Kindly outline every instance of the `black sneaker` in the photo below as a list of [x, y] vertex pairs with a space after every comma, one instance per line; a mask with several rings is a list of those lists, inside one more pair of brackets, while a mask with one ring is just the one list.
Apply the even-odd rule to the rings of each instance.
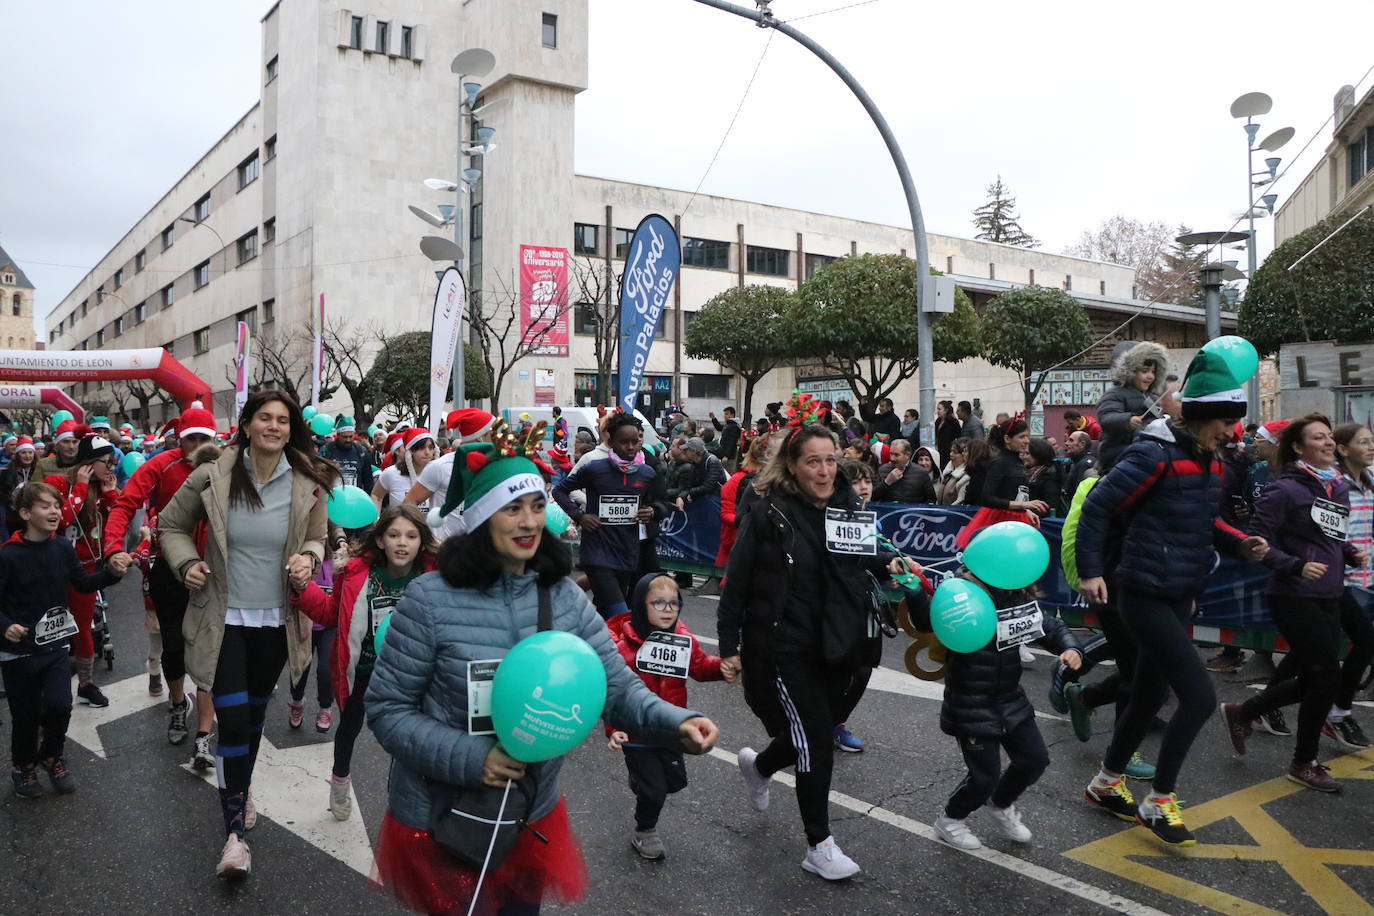
[[215, 761], [210, 749], [210, 734], [197, 735], [194, 742], [194, 754], [190, 764], [194, 770], [203, 771], [214, 767]]
[[53, 758], [50, 762], [45, 760], [41, 763], [48, 774], [50, 782], [59, 794], [68, 794], [75, 791], [76, 787], [74, 779], [67, 768], [63, 758]]
[[1152, 831], [1154, 835], [1169, 846], [1188, 847], [1196, 845], [1196, 839], [1190, 830], [1184, 825], [1176, 796], [1172, 794], [1154, 799], [1148, 797], [1138, 806], [1135, 820]]
[[1366, 749], [1370, 747], [1370, 742], [1352, 714], [1337, 720], [1329, 720], [1323, 725], [1322, 734], [1336, 741], [1344, 747], [1355, 750]]
[[79, 687], [77, 691], [77, 696], [89, 705], [95, 707], [103, 708], [108, 706], [109, 702], [106, 697], [94, 683], [90, 683]]
[[36, 767], [32, 766], [26, 768], [12, 768], [12, 779], [16, 795], [22, 798], [38, 798], [45, 794], [38, 780], [36, 773]]
[[1224, 702], [1220, 704], [1221, 720], [1235, 751], [1239, 755], [1245, 755], [1247, 750], [1246, 742], [1252, 733], [1252, 727], [1245, 717], [1242, 703], [1237, 703]]
[[1137, 821], [1137, 809], [1131, 792], [1122, 779], [1118, 778], [1108, 783], [1100, 783], [1096, 777], [1084, 791], [1084, 799], [1102, 808], [1122, 820], [1133, 822]]
[[1287, 726], [1285, 717], [1281, 709], [1276, 709], [1264, 714], [1252, 724], [1275, 736], [1284, 737], [1292, 736], [1292, 730]]
[[184, 742], [188, 735], [187, 720], [191, 707], [190, 696], [184, 696], [180, 704], [171, 704], [170, 709], [170, 718], [167, 733], [167, 739], [171, 745], [179, 745]]

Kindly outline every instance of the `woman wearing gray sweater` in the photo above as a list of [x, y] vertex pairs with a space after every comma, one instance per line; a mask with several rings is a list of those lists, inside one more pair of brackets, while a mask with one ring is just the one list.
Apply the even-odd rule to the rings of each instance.
[[523, 831], [506, 859], [488, 871], [481, 887], [480, 913], [536, 913], [544, 900], [568, 902], [581, 898], [588, 877], [559, 791], [560, 758], [534, 764], [521, 763], [505, 753], [489, 723], [482, 723], [482, 689], [470, 691], [469, 672], [482, 669], [473, 663], [499, 660], [521, 640], [536, 632], [540, 589], [549, 592], [553, 629], [576, 633], [598, 653], [607, 675], [604, 721], [654, 743], [703, 754], [716, 741], [717, 728], [710, 720], [657, 698], [622, 660], [594, 606], [570, 579], [571, 557], [557, 538], [544, 536], [545, 484], [537, 466], [526, 457], [503, 456], [488, 442], [465, 446], [457, 457], [444, 511], [455, 511], [460, 500], [468, 533], [444, 542], [437, 570], [413, 581], [392, 616], [366, 696], [368, 724], [393, 759], [388, 806], [376, 847], [377, 878], [405, 905], [419, 912], [467, 913], [479, 874], [446, 854], [429, 833], [433, 796], [451, 786], [500, 794], [507, 781], [531, 777], [535, 789], [526, 818], [532, 829]]

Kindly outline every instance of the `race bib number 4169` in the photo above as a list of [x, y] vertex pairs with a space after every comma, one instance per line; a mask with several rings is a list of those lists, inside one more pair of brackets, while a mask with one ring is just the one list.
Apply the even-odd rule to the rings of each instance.
[[841, 509], [827, 508], [825, 522], [827, 548], [831, 553], [874, 556], [877, 552], [877, 536], [876, 513], [869, 511], [847, 512]]

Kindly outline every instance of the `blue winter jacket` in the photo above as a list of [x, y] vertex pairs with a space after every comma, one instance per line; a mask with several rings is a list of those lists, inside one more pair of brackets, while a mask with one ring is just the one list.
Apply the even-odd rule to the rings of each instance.
[[[538, 600], [535, 575], [503, 575], [489, 590], [452, 588], [437, 572], [417, 577], [397, 606], [366, 694], [367, 721], [380, 744], [394, 759], [389, 781], [389, 812], [398, 820], [414, 829], [429, 830], [431, 782], [480, 789], [483, 763], [498, 739], [468, 734], [468, 661], [502, 659], [517, 642], [537, 631]], [[582, 591], [566, 578], [552, 587], [553, 628], [581, 636], [598, 653], [606, 670], [607, 694], [603, 720], [652, 744], [676, 745], [678, 725], [699, 714], [671, 705], [652, 693], [622, 659], [605, 625]], [[561, 758], [529, 766], [539, 782], [530, 821], [546, 816], [558, 803]]]
[[632, 473], [622, 473], [609, 457], [592, 461], [563, 478], [553, 489], [554, 500], [576, 522], [585, 512], [571, 499], [573, 491], [586, 490], [586, 511], [604, 520], [597, 531], [583, 531], [579, 561], [582, 566], [600, 566], [621, 570], [636, 570], [640, 566], [639, 523], [632, 520], [623, 524], [607, 524], [600, 509], [603, 496], [631, 498], [637, 507], [651, 506], [654, 510], [654, 521], [665, 518], [669, 511], [663, 503], [664, 481], [648, 463], [637, 466]]
[[1215, 549], [1234, 553], [1246, 535], [1218, 517], [1223, 474], [1220, 460], [1213, 455], [1201, 461], [1195, 441], [1184, 427], [1162, 419], [1147, 425], [1085, 499], [1076, 539], [1077, 563], [1082, 579], [1101, 577], [1106, 573], [1108, 532], [1112, 522], [1126, 522], [1115, 578], [1119, 588], [1170, 598], [1183, 598], [1197, 596], [1216, 562]]

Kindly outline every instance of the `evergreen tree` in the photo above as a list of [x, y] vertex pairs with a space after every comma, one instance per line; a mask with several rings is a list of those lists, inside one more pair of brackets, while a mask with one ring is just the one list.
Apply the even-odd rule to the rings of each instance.
[[[1161, 283], [1172, 291], [1164, 296], [1165, 301], [1194, 304], [1200, 306], [1204, 304], [1204, 296], [1201, 284], [1201, 270], [1204, 265], [1206, 252], [1193, 245], [1186, 245], [1175, 241], [1164, 254], [1164, 269]], [[1188, 226], [1180, 224], [1175, 231], [1175, 238], [1188, 234], [1192, 231]]]
[[1015, 211], [1016, 201], [998, 175], [996, 181], [987, 187], [990, 200], [973, 211], [973, 222], [978, 230], [976, 239], [1029, 248], [1035, 247], [1040, 243], [1020, 227], [1018, 215]]

